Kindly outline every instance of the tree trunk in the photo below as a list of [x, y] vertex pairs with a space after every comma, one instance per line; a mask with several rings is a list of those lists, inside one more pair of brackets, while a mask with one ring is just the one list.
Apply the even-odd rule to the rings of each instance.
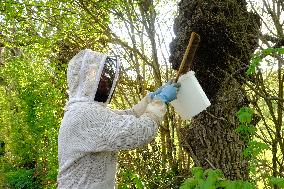
[[185, 150], [187, 150], [194, 161], [195, 165], [205, 168], [220, 168], [228, 179], [246, 179], [248, 176], [248, 167], [247, 160], [242, 156], [242, 152], [246, 145], [234, 130], [238, 127], [238, 120], [235, 114], [240, 108], [249, 104], [245, 94], [242, 89], [243, 84], [242, 79], [249, 64], [250, 58], [256, 47], [257, 41], [256, 37], [258, 33], [260, 25], [258, 16], [247, 11], [245, 1], [229, 0], [182, 0], [179, 4], [179, 13], [174, 24], [174, 30], [177, 36], [172, 42], [170, 46], [171, 52], [170, 61], [174, 69], [178, 69], [192, 31], [197, 32], [201, 37], [201, 42], [196, 54], [193, 64], [193, 70], [203, 89], [209, 98], [212, 105], [205, 111], [194, 117], [188, 127], [181, 129], [181, 143]]

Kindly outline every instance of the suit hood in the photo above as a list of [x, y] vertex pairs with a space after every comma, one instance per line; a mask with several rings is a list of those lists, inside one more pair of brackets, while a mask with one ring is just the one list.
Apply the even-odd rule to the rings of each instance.
[[[98, 86], [107, 56], [108, 55], [104, 54], [90, 50], [91, 49], [86, 49], [81, 51], [73, 57], [70, 61], [68, 65], [67, 74], [68, 92], [69, 98], [69, 103], [81, 101], [90, 101], [90, 102], [94, 101]], [[108, 100], [104, 103], [107, 104], [109, 102], [113, 92], [114, 92], [115, 86], [118, 79], [119, 65], [120, 67], [119, 61], [117, 61], [116, 69], [116, 74], [113, 82], [112, 83], [110, 94], [108, 96]]]

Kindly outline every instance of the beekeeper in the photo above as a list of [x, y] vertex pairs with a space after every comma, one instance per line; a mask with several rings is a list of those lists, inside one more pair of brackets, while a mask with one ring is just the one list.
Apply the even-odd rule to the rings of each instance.
[[131, 109], [127, 110], [112, 110], [105, 107], [110, 101], [115, 88], [119, 73], [119, 62], [117, 58], [105, 55], [88, 49], [79, 52], [76, 56], [72, 58], [68, 65], [67, 74], [69, 100], [66, 105], [63, 120], [59, 131], [58, 144], [58, 156], [59, 162], [58, 189], [111, 189], [115, 188], [115, 180], [117, 156], [117, 151], [132, 149], [142, 146], [150, 142], [156, 135], [158, 128], [158, 122], [163, 119], [166, 109], [166, 104], [175, 99], [179, 85], [168, 83], [153, 93], [150, 93]]

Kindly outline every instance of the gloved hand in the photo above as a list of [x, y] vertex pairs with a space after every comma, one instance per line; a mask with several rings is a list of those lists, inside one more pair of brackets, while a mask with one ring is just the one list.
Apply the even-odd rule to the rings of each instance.
[[180, 85], [179, 83], [171, 83], [173, 84], [166, 85], [162, 88], [160, 93], [154, 96], [154, 98], [159, 99], [165, 103], [167, 104], [172, 101], [176, 99], [177, 97], [177, 93], [179, 89]]
[[157, 89], [155, 92], [151, 92], [146, 95], [140, 102], [132, 107], [132, 109], [136, 115], [137, 116], [139, 117], [145, 112], [146, 108], [151, 101], [152, 103], [152, 101], [155, 97], [156, 96], [161, 93], [164, 88], [168, 86], [173, 85], [177, 87], [178, 90], [180, 85], [181, 84], [174, 83], [176, 84], [172, 84], [173, 81], [171, 80], [169, 81], [165, 84]]
[[153, 92], [151, 92], [148, 94], [151, 98], [152, 99], [163, 90], [161, 89], [165, 87], [165, 85], [167, 85], [167, 82], [166, 84], [160, 87], [155, 91]]
[[152, 92], [151, 92], [148, 94], [151, 98], [152, 100], [158, 93], [159, 95], [164, 87], [172, 84], [172, 80], [169, 81], [165, 84], [158, 88], [156, 91]]

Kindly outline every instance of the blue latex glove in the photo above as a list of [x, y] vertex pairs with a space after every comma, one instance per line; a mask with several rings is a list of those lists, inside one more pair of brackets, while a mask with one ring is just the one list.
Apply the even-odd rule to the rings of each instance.
[[180, 86], [180, 84], [178, 83], [171, 83], [173, 84], [166, 85], [162, 88], [160, 93], [156, 95], [155, 94], [155, 98], [159, 99], [165, 103], [167, 104], [172, 101], [176, 99], [177, 97], [177, 92]]
[[152, 99], [158, 94], [160, 94], [163, 88], [166, 86], [170, 85], [172, 82], [171, 80], [169, 81], [165, 84], [160, 87], [155, 91], [154, 92], [150, 92], [149, 95], [151, 98]]

